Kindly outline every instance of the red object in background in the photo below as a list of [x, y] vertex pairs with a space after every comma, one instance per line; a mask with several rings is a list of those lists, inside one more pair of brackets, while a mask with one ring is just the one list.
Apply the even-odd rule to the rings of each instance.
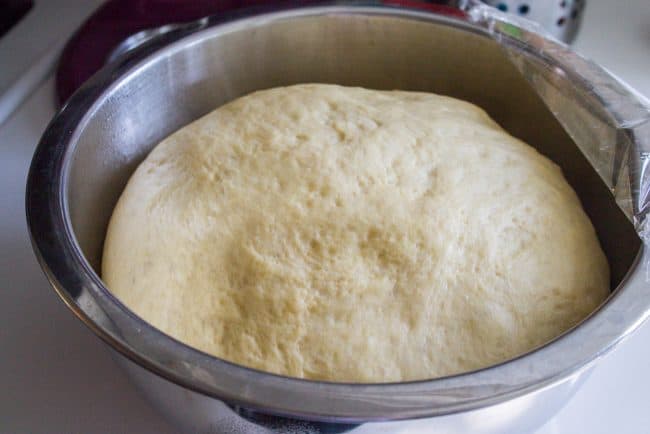
[[[300, 6], [324, 2], [320, 0], [284, 1], [253, 0], [109, 0], [96, 11], [69, 40], [60, 58], [56, 73], [56, 89], [58, 101], [61, 105], [89, 78], [104, 65], [111, 52], [124, 40], [135, 33], [167, 24], [193, 21], [206, 16], [231, 12], [250, 7], [289, 7], [293, 5]], [[386, 0], [380, 3], [388, 6], [417, 8], [445, 15], [464, 16], [464, 12], [451, 7], [433, 3], [414, 0]]]
[[462, 10], [449, 6], [443, 1], [428, 1], [430, 2], [415, 0], [385, 0], [380, 3], [387, 6], [402, 7], [416, 9], [420, 9], [439, 14], [451, 16], [455, 16], [461, 18], [467, 16]]

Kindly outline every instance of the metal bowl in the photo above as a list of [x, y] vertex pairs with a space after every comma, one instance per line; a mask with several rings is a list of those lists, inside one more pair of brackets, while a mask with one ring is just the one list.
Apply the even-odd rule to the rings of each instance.
[[[262, 426], [294, 427], [315, 432], [341, 432], [367, 422], [385, 422], [362, 426], [354, 430], [421, 426], [426, 423], [449, 432], [502, 432], [509, 427], [521, 431], [542, 424], [568, 400], [592, 364], [649, 316], [650, 292], [644, 268], [649, 256], [629, 219], [618, 207], [610, 190], [490, 31], [462, 14], [436, 14], [384, 7], [330, 6], [280, 11], [226, 22], [216, 18], [167, 34], [101, 71], [73, 96], [49, 125], [34, 156], [27, 187], [27, 217], [35, 251], [51, 283], [64, 302], [88, 326], [122, 356], [117, 356], [133, 379], [160, 409], [188, 432], [254, 432]], [[478, 371], [427, 381], [370, 385], [319, 382], [279, 376], [239, 366], [195, 350], [153, 328], [114, 298], [99, 278], [103, 239], [112, 210], [130, 175], [155, 144], [175, 130], [229, 100], [254, 90], [302, 82], [322, 82], [381, 89], [423, 90], [454, 96], [482, 106], [505, 128], [557, 162], [581, 198], [611, 264], [613, 293], [602, 307], [574, 329], [546, 345], [513, 360]], [[553, 82], [544, 96], [572, 96], [561, 101], [566, 112], [584, 113], [585, 107], [602, 118], [615, 115], [605, 102], [613, 87], [587, 81], [584, 76], [522, 43], [513, 48], [519, 57], [548, 66]], [[604, 127], [595, 121], [583, 126], [587, 132]], [[581, 64], [582, 73], [602, 72]], [[563, 51], [564, 61], [575, 55]]]

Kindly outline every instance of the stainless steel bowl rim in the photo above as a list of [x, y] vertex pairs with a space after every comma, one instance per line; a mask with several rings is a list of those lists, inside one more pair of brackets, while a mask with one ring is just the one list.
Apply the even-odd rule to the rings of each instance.
[[[233, 364], [196, 350], [162, 333], [139, 318], [112, 296], [82, 254], [72, 230], [66, 201], [67, 169], [76, 141], [88, 118], [114, 88], [126, 82], [131, 74], [158, 58], [188, 47], [195, 41], [242, 29], [258, 26], [270, 21], [329, 14], [346, 15], [381, 15], [453, 26], [479, 34], [486, 31], [462, 19], [388, 7], [321, 6], [281, 11], [224, 22], [223, 17], [206, 19], [201, 25], [169, 34], [144, 46], [126, 58], [108, 65], [77, 92], [50, 123], [36, 150], [28, 178], [26, 199], [27, 219], [34, 249], [47, 277], [65, 304], [87, 325], [113, 348], [145, 368], [185, 387], [230, 403], [278, 415], [325, 421], [358, 422], [426, 417], [476, 409], [496, 404], [565, 380], [585, 368], [608, 351], [644, 321], [649, 314], [650, 300], [646, 272], [649, 256], [644, 246], [640, 250], [637, 263], [605, 304], [575, 328], [547, 344], [518, 358], [477, 371], [432, 380], [384, 384], [348, 384], [310, 381], [271, 374]], [[104, 326], [105, 317], [138, 332], [147, 345], [135, 345]], [[590, 89], [589, 84], [576, 81], [575, 85]]]

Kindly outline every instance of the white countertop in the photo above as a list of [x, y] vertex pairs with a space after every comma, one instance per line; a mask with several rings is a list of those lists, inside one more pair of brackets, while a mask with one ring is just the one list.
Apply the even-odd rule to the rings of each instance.
[[[172, 433], [173, 429], [145, 402], [110, 359], [107, 347], [79, 322], [55, 296], [37, 264], [29, 244], [24, 215], [24, 188], [28, 165], [37, 141], [54, 111], [53, 81], [50, 76], [0, 128], [0, 302], [0, 433], [63, 433]], [[596, 434], [633, 434], [650, 432], [650, 323], [646, 323], [633, 335], [600, 361], [590, 378], [566, 407], [535, 434], [585, 433]], [[589, 0], [583, 28], [575, 45], [576, 49], [604, 65], [646, 96], [650, 96], [650, 0], [629, 0], [621, 3], [608, 0]], [[1, 58], [0, 65], [9, 59]]]

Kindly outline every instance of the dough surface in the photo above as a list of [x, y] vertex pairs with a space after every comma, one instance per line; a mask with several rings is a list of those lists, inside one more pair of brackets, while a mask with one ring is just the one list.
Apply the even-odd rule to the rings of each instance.
[[476, 106], [456, 99], [426, 93], [381, 91], [313, 84], [260, 91], [231, 102], [172, 134], [156, 147], [133, 174], [114, 211], [105, 242], [102, 271], [107, 287], [130, 309], [162, 331], [198, 349], [242, 365], [289, 376], [344, 382], [380, 382], [425, 379], [472, 370], [511, 358], [544, 343], [576, 324], [598, 306], [609, 293], [609, 269], [595, 232], [578, 199], [556, 165], [529, 146], [509, 135]]

